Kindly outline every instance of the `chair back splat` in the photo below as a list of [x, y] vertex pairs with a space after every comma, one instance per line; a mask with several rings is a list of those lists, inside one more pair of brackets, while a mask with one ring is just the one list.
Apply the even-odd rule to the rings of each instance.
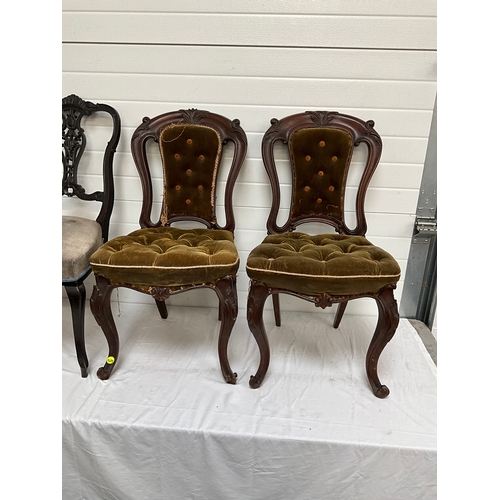
[[[62, 99], [62, 164], [63, 168], [62, 189], [62, 197], [75, 198], [86, 201], [101, 202], [101, 207], [95, 220], [87, 217], [63, 216], [62, 221], [62, 283], [67, 293], [72, 311], [73, 327], [77, 356], [83, 378], [88, 375], [88, 362], [84, 340], [84, 316], [86, 293], [84, 281], [91, 271], [89, 260], [91, 254], [108, 239], [110, 218], [112, 213], [114, 202], [113, 162], [114, 156], [120, 137], [121, 121], [118, 112], [112, 107], [106, 104], [97, 104], [81, 99], [78, 95], [72, 94]], [[108, 115], [111, 119], [111, 134], [105, 148], [102, 163], [102, 189], [88, 194], [80, 182], [78, 176], [80, 162], [86, 151], [87, 133], [96, 131], [95, 136], [100, 137], [96, 127], [87, 126], [86, 118], [92, 115]]]
[[[118, 358], [119, 342], [109, 303], [112, 290], [117, 287], [125, 287], [153, 296], [162, 319], [168, 317], [165, 300], [172, 295], [199, 288], [209, 288], [215, 291], [219, 299], [219, 317], [222, 321], [219, 337], [219, 357], [222, 373], [227, 383], [236, 383], [236, 374], [232, 372], [227, 357], [227, 345], [237, 314], [236, 273], [239, 266], [239, 258], [234, 241], [235, 222], [232, 199], [235, 182], [245, 157], [247, 146], [246, 135], [238, 122], [208, 111], [190, 109], [170, 112], [152, 118], [146, 117], [134, 132], [131, 142], [131, 151], [141, 182], [143, 197], [139, 221], [140, 229], [110, 241], [91, 256], [91, 264], [97, 280], [91, 300], [92, 312], [101, 326], [109, 344], [109, 356], [103, 367], [97, 371], [101, 379], [109, 378]], [[157, 144], [161, 157], [163, 176], [163, 197], [158, 221], [152, 221], [153, 189], [147, 146], [152, 141]], [[218, 224], [216, 209], [217, 184], [223, 150], [230, 141], [234, 145], [231, 165], [226, 182], [224, 201], [225, 225]], [[192, 229], [172, 227], [173, 222], [198, 222], [204, 227]]]
[[[331, 225], [341, 234], [364, 235], [367, 229], [364, 206], [367, 189], [371, 178], [379, 162], [382, 150], [382, 140], [375, 130], [373, 121], [365, 122], [357, 118], [336, 112], [314, 111], [292, 115], [281, 120], [273, 119], [262, 141], [262, 158], [271, 183], [273, 199], [267, 226], [269, 234], [281, 233], [295, 230], [299, 224], [311, 222], [321, 222]], [[353, 150], [362, 143], [368, 147], [368, 159], [358, 187], [356, 202], [356, 212], [357, 226], [353, 229], [347, 227], [344, 216], [344, 205], [347, 176], [351, 162]], [[274, 146], [277, 141], [281, 141], [288, 146], [293, 183], [292, 188], [292, 199], [289, 217], [283, 226], [276, 225], [280, 203], [280, 189], [274, 156]]]
[[[382, 350], [393, 335], [398, 324], [397, 306], [392, 293], [400, 276], [400, 268], [392, 256], [366, 239], [367, 226], [364, 205], [369, 183], [381, 157], [382, 140], [374, 128], [374, 122], [331, 111], [310, 111], [292, 115], [279, 120], [274, 118], [262, 141], [262, 158], [271, 183], [272, 203], [267, 223], [268, 237], [249, 254], [246, 270], [251, 280], [247, 309], [248, 323], [260, 349], [261, 361], [256, 374], [251, 377], [250, 385], [255, 388], [260, 386], [268, 369], [270, 358], [269, 343], [262, 319], [264, 302], [272, 294], [276, 325], [280, 326], [279, 294], [284, 293], [307, 300], [323, 308], [339, 303], [333, 327], [338, 328], [348, 301], [362, 297], [373, 297], [378, 303], [379, 321], [366, 358], [367, 376], [376, 397], [387, 397], [389, 389], [380, 383], [377, 374], [377, 363]], [[281, 194], [275, 159], [275, 145], [279, 140], [288, 146], [289, 163], [292, 173], [292, 194], [288, 218], [282, 226], [277, 223]], [[345, 205], [348, 173], [355, 148], [362, 144], [367, 146], [367, 156], [359, 183], [356, 187], [355, 210], [356, 225], [353, 229], [346, 224]], [[334, 228], [335, 232], [316, 235], [295, 231], [298, 226], [307, 223], [323, 223]]]

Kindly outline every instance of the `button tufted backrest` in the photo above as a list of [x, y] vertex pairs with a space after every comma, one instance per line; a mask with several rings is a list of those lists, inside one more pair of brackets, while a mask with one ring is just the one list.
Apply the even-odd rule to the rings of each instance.
[[[336, 112], [316, 111], [291, 115], [280, 120], [273, 119], [262, 141], [262, 156], [266, 170], [270, 179], [273, 198], [271, 209], [267, 224], [268, 234], [291, 232], [300, 224], [311, 222], [322, 222], [334, 227], [340, 234], [364, 235], [367, 229], [364, 205], [368, 185], [380, 159], [382, 148], [382, 142], [379, 134], [373, 129], [374, 121], [364, 121], [358, 118]], [[356, 202], [356, 228], [351, 228], [346, 225], [344, 214], [344, 204], [347, 177], [354, 149], [361, 143], [366, 144], [368, 151], [366, 164], [357, 189]], [[288, 220], [281, 227], [276, 223], [280, 206], [281, 191], [277, 173], [274, 152], [274, 144], [279, 141], [287, 144], [292, 172], [292, 195]]]
[[[143, 191], [143, 203], [139, 221], [142, 228], [164, 226], [168, 226], [173, 222], [186, 220], [200, 222], [210, 228], [234, 231], [235, 223], [232, 204], [232, 195], [236, 179], [245, 157], [247, 146], [246, 134], [240, 126], [238, 120], [230, 120], [223, 116], [206, 111], [191, 109], [166, 113], [151, 119], [146, 117], [133, 134], [131, 145], [132, 154], [141, 179]], [[158, 222], [150, 221], [153, 196], [146, 144], [151, 139], [158, 143], [162, 160], [164, 187], [161, 213]], [[215, 203], [220, 162], [224, 148], [229, 141], [234, 144], [233, 157], [226, 183], [224, 202], [226, 221], [224, 227], [217, 223]]]
[[352, 154], [352, 138], [350, 134], [342, 130], [325, 128], [306, 128], [295, 131], [291, 136], [289, 143], [289, 151], [294, 173], [293, 180], [293, 195], [291, 211], [291, 217], [297, 217], [308, 214], [312, 215], [319, 214], [329, 215], [342, 221], [342, 211], [347, 174]]
[[165, 202], [164, 207], [165, 213], [162, 214], [162, 221], [166, 222], [168, 217], [185, 216], [198, 216], [211, 221], [214, 213], [214, 185], [219, 164], [222, 146], [220, 136], [213, 128], [197, 125], [172, 124], [162, 130], [159, 141], [164, 173]]

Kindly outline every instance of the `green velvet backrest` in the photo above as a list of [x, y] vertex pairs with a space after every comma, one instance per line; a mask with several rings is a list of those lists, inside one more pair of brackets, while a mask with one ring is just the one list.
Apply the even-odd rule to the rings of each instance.
[[214, 195], [216, 176], [219, 164], [222, 147], [220, 136], [213, 128], [197, 125], [172, 124], [164, 128], [160, 133], [159, 144], [162, 159], [164, 178], [164, 212], [161, 219], [166, 222], [168, 217], [191, 216], [196, 216], [209, 221], [214, 221], [215, 202]]
[[352, 138], [350, 134], [342, 130], [325, 128], [306, 128], [297, 130], [293, 133], [289, 142], [289, 150], [293, 173], [293, 195], [291, 209], [291, 218], [307, 215], [328, 215], [341, 220], [343, 219], [344, 194], [348, 169], [352, 154]]
[[[232, 195], [236, 179], [245, 157], [247, 148], [247, 138], [237, 119], [231, 120], [221, 115], [202, 110], [190, 109], [170, 112], [151, 118], [145, 117], [132, 136], [131, 150], [141, 181], [143, 192], [143, 200], [139, 223], [142, 228], [166, 226], [178, 221], [198, 221], [209, 228], [234, 231], [235, 223], [232, 202]], [[159, 221], [151, 221], [153, 191], [146, 144], [151, 140], [157, 143], [161, 155], [163, 172], [163, 196]], [[226, 182], [224, 197], [225, 225], [218, 224], [215, 203], [217, 195], [217, 181], [221, 159], [225, 146], [229, 141], [234, 144], [232, 160]]]
[[[273, 119], [262, 140], [262, 158], [271, 183], [272, 197], [271, 208], [267, 224], [268, 234], [275, 234], [293, 231], [298, 225], [311, 222], [322, 222], [334, 227], [340, 234], [357, 235], [365, 235], [367, 228], [364, 206], [368, 185], [380, 159], [382, 148], [381, 138], [375, 130], [373, 121], [364, 121], [358, 118], [336, 112], [322, 111], [314, 111], [295, 114], [281, 119]], [[352, 157], [356, 147], [363, 143], [367, 146], [366, 163], [358, 186], [352, 186], [357, 189], [355, 206], [356, 214], [356, 227], [348, 227], [345, 220], [344, 211], [346, 184]], [[278, 213], [280, 209], [281, 191], [275, 158], [275, 142], [281, 142], [287, 145], [292, 173], [292, 193], [288, 220], [281, 226], [277, 224]]]

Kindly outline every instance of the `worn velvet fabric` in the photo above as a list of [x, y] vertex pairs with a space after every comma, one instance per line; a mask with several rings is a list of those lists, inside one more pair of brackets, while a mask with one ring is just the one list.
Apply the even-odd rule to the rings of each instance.
[[113, 283], [147, 286], [178, 286], [213, 282], [222, 277], [235, 274], [239, 266], [239, 258], [234, 242], [233, 234], [229, 231], [209, 229], [184, 229], [168, 227], [139, 229], [127, 235], [115, 238], [104, 245], [90, 257], [90, 261], [94, 273], [105, 276]]
[[270, 235], [251, 252], [247, 260], [247, 273], [250, 278], [260, 281], [272, 288], [279, 288], [310, 295], [325, 293], [336, 295], [352, 295], [376, 292], [386, 285], [398, 283], [401, 271], [399, 265], [389, 253], [373, 244], [364, 237], [333, 234], [308, 235], [300, 232]]
[[69, 216], [62, 216], [62, 279], [67, 280], [76, 279], [88, 268], [90, 256], [97, 250], [102, 243], [102, 228], [98, 222], [84, 218]]
[[166, 223], [167, 218], [186, 215], [193, 215], [204, 219], [211, 223], [215, 222], [215, 211], [214, 188], [222, 147], [219, 134], [210, 127], [198, 125], [174, 124], [163, 129], [160, 135], [159, 144], [163, 164], [165, 197], [162, 218], [162, 223]]
[[289, 148], [293, 171], [293, 183], [294, 191], [291, 210], [291, 218], [307, 214], [314, 214], [329, 215], [343, 221], [343, 209], [345, 185], [353, 147], [351, 135], [343, 130], [327, 128], [303, 128], [293, 133], [290, 141]]

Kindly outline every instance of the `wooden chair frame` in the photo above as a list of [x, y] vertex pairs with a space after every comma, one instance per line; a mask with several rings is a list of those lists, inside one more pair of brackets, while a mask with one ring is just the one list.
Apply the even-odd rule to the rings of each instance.
[[[335, 112], [315, 111], [292, 115], [281, 120], [271, 119], [271, 126], [264, 135], [262, 142], [262, 156], [265, 168], [270, 180], [272, 195], [272, 204], [267, 223], [268, 234], [278, 234], [295, 230], [298, 225], [310, 222], [318, 222], [330, 225], [340, 234], [365, 236], [367, 228], [364, 206], [368, 186], [380, 159], [382, 148], [382, 141], [379, 135], [374, 129], [374, 122], [361, 120], [355, 117]], [[343, 209], [341, 219], [326, 215], [306, 214], [288, 219], [281, 227], [276, 223], [280, 204], [280, 186], [274, 156], [274, 144], [279, 141], [288, 146], [293, 133], [302, 128], [321, 128], [336, 128], [347, 132], [352, 136], [354, 148], [362, 143], [366, 144], [368, 151], [367, 161], [358, 187], [356, 199], [356, 226], [353, 230], [347, 226], [343, 217]], [[270, 348], [263, 320], [263, 308], [268, 295], [272, 295], [276, 326], [281, 326], [279, 294], [288, 294], [308, 301], [323, 309], [336, 303], [339, 304], [333, 326], [338, 328], [348, 302], [361, 297], [370, 297], [376, 300], [380, 317], [366, 356], [366, 368], [368, 380], [375, 395], [381, 399], [389, 395], [389, 389], [380, 382], [377, 371], [378, 360], [382, 351], [395, 333], [399, 320], [397, 305], [393, 293], [396, 285], [386, 286], [374, 293], [346, 295], [338, 295], [327, 293], [316, 295], [305, 295], [291, 290], [268, 287], [265, 283], [251, 279], [248, 297], [247, 312], [248, 325], [258, 345], [260, 353], [260, 363], [256, 373], [250, 379], [250, 387], [255, 388], [260, 386], [267, 372], [270, 361]]]
[[[246, 135], [237, 119], [231, 121], [226, 117], [203, 110], [189, 109], [162, 114], [154, 118], [145, 117], [134, 133], [131, 142], [131, 150], [140, 178], [143, 195], [143, 199], [139, 222], [141, 228], [151, 228], [170, 225], [175, 222], [184, 221], [200, 222], [210, 229], [221, 229], [234, 232], [235, 221], [232, 203], [232, 196], [236, 180], [246, 154], [247, 146]], [[151, 140], [158, 143], [161, 131], [172, 124], [189, 124], [207, 126], [217, 131], [223, 146], [230, 142], [234, 143], [234, 150], [232, 162], [226, 183], [224, 199], [225, 223], [222, 227], [217, 221], [214, 206], [213, 221], [193, 216], [177, 216], [153, 222], [151, 216], [153, 201], [153, 192], [146, 145]], [[91, 309], [107, 340], [109, 348], [109, 353], [106, 363], [97, 372], [98, 378], [105, 380], [109, 378], [118, 358], [119, 350], [119, 338], [110, 307], [111, 292], [118, 287], [125, 287], [153, 296], [162, 319], [168, 318], [168, 313], [165, 301], [168, 297], [194, 289], [207, 288], [214, 290], [219, 299], [219, 317], [221, 324], [218, 349], [220, 365], [224, 379], [229, 383], [235, 384], [237, 376], [231, 369], [227, 355], [227, 343], [237, 317], [238, 305], [236, 286], [236, 275], [228, 275], [213, 283], [191, 284], [177, 287], [157, 286], [153, 283], [147, 291], [140, 287], [125, 283], [112, 283], [107, 277], [96, 274], [96, 282], [91, 299]], [[168, 200], [163, 196], [162, 214]], [[215, 196], [216, 182], [213, 186]]]
[[[103, 244], [108, 240], [110, 219], [114, 203], [113, 162], [121, 131], [121, 121], [118, 112], [112, 107], [106, 104], [85, 101], [74, 93], [62, 99], [62, 161], [63, 167], [62, 190], [63, 196], [74, 197], [87, 201], [96, 201], [101, 203], [101, 208], [96, 219], [102, 229]], [[78, 168], [82, 157], [85, 151], [87, 141], [85, 132], [82, 126], [82, 119], [99, 112], [103, 112], [109, 114], [112, 120], [112, 130], [111, 137], [105, 148], [102, 165], [103, 190], [88, 194], [78, 180]], [[83, 274], [74, 279], [63, 280], [62, 285], [65, 289], [70, 303], [76, 351], [82, 377], [88, 377], [88, 360], [85, 347], [84, 330], [86, 292], [84, 281], [91, 272], [90, 264]]]

